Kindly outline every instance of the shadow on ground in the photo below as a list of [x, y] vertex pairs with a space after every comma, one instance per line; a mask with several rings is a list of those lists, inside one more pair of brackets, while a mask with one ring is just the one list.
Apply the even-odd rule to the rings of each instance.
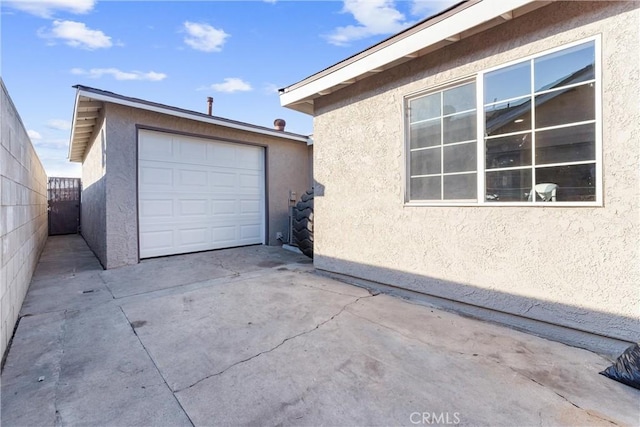
[[610, 362], [596, 354], [505, 328], [369, 291], [314, 274], [308, 259], [275, 247], [258, 246], [147, 260], [138, 265], [104, 272], [79, 236], [50, 237], [22, 311], [23, 315], [2, 375], [2, 424], [7, 425], [369, 425], [416, 425], [435, 421], [475, 425], [637, 425], [639, 392], [597, 374]]

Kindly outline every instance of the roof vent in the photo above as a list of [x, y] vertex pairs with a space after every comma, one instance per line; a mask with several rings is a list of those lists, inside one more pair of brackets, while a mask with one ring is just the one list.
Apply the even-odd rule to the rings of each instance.
[[285, 129], [286, 124], [285, 120], [281, 119], [276, 119], [274, 122], [274, 128], [279, 131], [284, 131]]
[[207, 113], [210, 117], [212, 115], [213, 99], [212, 97], [207, 97], [208, 108]]

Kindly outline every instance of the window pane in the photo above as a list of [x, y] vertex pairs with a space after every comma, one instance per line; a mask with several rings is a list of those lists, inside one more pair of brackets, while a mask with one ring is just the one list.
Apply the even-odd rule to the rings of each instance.
[[486, 104], [530, 94], [531, 92], [531, 75], [530, 60], [485, 74], [484, 83], [484, 88], [485, 92], [484, 103]]
[[410, 140], [411, 148], [419, 148], [432, 146], [441, 144], [441, 121], [439, 118], [434, 120], [413, 124], [410, 127]]
[[474, 112], [445, 117], [443, 119], [443, 143], [450, 143], [474, 140], [476, 139], [476, 113]]
[[458, 145], [446, 146], [443, 149], [443, 164], [445, 173], [475, 171], [477, 167], [477, 145], [474, 141], [473, 143], [459, 144]]
[[441, 200], [441, 179], [440, 175], [435, 177], [429, 177], [411, 178], [410, 183], [410, 199], [415, 200]]
[[489, 169], [513, 167], [531, 165], [531, 133], [515, 135], [504, 137], [488, 139], [485, 143], [485, 152], [486, 168]]
[[585, 124], [587, 125], [574, 126], [551, 130], [536, 132], [536, 164], [545, 164], [565, 162], [572, 162], [588, 160], [595, 160], [595, 124]]
[[543, 94], [535, 97], [536, 118], [535, 122], [537, 128], [565, 124], [595, 119], [595, 91], [594, 84], [590, 83], [576, 87], [558, 90], [553, 92]]
[[[596, 168], [595, 163], [581, 165], [572, 165], [556, 167], [542, 168], [536, 168], [536, 184], [541, 184], [545, 183], [558, 185], [556, 192], [556, 201], [595, 201]], [[539, 193], [538, 200], [541, 200]]]
[[410, 176], [436, 174], [441, 172], [441, 148], [432, 149], [428, 149], [411, 152], [411, 165]]
[[486, 173], [486, 201], [493, 201], [508, 202], [511, 201], [526, 201], [531, 190], [532, 186], [531, 168], [527, 169], [489, 172]]
[[477, 174], [472, 174], [454, 175], [444, 176], [444, 199], [455, 200], [476, 199], [477, 186], [476, 181]]
[[410, 103], [410, 124], [417, 121], [429, 119], [441, 116], [441, 97], [439, 92], [434, 94], [411, 100]]
[[474, 110], [476, 107], [476, 93], [475, 84], [472, 83], [444, 91], [443, 95], [444, 115], [470, 110]]
[[584, 44], [541, 57], [534, 60], [535, 90], [539, 91], [581, 82], [595, 78], [595, 53], [594, 42], [589, 43]]
[[515, 132], [527, 130], [531, 130], [531, 97], [521, 98], [521, 99], [508, 102], [495, 104], [485, 107], [485, 122], [486, 136], [490, 136]]

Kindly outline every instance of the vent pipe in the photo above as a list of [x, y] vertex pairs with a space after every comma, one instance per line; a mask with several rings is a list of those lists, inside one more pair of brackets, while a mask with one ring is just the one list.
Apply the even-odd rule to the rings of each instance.
[[284, 131], [286, 124], [285, 120], [281, 119], [276, 119], [274, 122], [274, 128], [279, 131]]
[[208, 108], [207, 113], [210, 117], [212, 115], [213, 99], [212, 97], [207, 97]]

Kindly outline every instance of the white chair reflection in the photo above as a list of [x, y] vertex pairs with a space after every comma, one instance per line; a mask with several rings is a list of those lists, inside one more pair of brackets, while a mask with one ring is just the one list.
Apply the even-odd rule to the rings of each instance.
[[535, 185], [534, 189], [530, 192], [528, 197], [528, 201], [533, 201], [534, 194], [536, 194], [545, 202], [555, 202], [557, 193], [558, 185], [554, 183], [542, 183]]

